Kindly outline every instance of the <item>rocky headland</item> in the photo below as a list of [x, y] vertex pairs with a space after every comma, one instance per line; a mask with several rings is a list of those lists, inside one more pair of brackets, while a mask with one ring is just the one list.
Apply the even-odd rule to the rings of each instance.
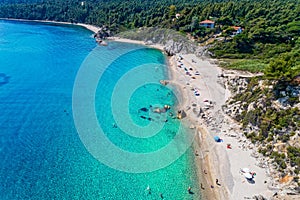
[[170, 29], [151, 27], [145, 27], [137, 29], [119, 33], [114, 36], [134, 40], [143, 41], [147, 45], [159, 44], [159, 45], [163, 46], [164, 51], [170, 56], [177, 54], [188, 54], [192, 53], [200, 56], [204, 55], [208, 53], [207, 48], [203, 46], [199, 46], [195, 43], [191, 41], [185, 36], [175, 31]]

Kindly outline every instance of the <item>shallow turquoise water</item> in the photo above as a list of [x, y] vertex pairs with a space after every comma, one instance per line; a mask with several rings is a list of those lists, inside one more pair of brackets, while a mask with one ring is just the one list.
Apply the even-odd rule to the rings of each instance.
[[[97, 47], [89, 31], [79, 27], [69, 26], [57, 26], [32, 23], [0, 21], [0, 160], [0, 199], [160, 199], [159, 193], [163, 193], [164, 199], [200, 199], [196, 174], [193, 164], [192, 150], [190, 149], [176, 161], [167, 167], [149, 173], [128, 173], [110, 168], [100, 162], [89, 153], [79, 138], [73, 119], [72, 102], [72, 93], [77, 72], [81, 65], [91, 52], [101, 55], [95, 69], [102, 68], [102, 63], [111, 59], [111, 55], [126, 53], [114, 61], [104, 72], [97, 86], [95, 101], [95, 109], [98, 122], [109, 139], [117, 146], [127, 151], [144, 153], [157, 150], [168, 144], [176, 135], [180, 122], [171, 118], [169, 112], [176, 112], [172, 109], [178, 102], [171, 89], [162, 87], [157, 84], [147, 83], [133, 91], [132, 95], [129, 99], [118, 99], [120, 106], [126, 100], [131, 120], [136, 124], [143, 127], [153, 123], [163, 127], [157, 134], [148, 138], [139, 138], [130, 136], [119, 127], [112, 127], [116, 122], [116, 118], [123, 114], [117, 110], [112, 113], [111, 97], [118, 81], [135, 67], [148, 63], [161, 65], [165, 63], [165, 57], [160, 51], [144, 48], [138, 45], [111, 42], [108, 47]], [[157, 81], [166, 78], [167, 74], [165, 67], [154, 68], [150, 68], [139, 78], [146, 79], [150, 76]], [[166, 114], [152, 114], [150, 106], [162, 106], [166, 104], [171, 105], [171, 110]], [[195, 194], [191, 195], [186, 192], [189, 185], [193, 187]], [[148, 184], [152, 190], [151, 195], [147, 195], [145, 190]], [[122, 86], [121, 91], [126, 91], [126, 84], [118, 84]], [[151, 117], [153, 121], [145, 120], [140, 116]], [[130, 129], [131, 124], [126, 121], [125, 126]], [[140, 162], [135, 165], [141, 168], [144, 163]], [[144, 107], [150, 110], [146, 112], [139, 110]], [[152, 131], [150, 130], [140, 133], [146, 135]], [[168, 119], [167, 124], [163, 121]], [[81, 123], [90, 124], [86, 121]]]

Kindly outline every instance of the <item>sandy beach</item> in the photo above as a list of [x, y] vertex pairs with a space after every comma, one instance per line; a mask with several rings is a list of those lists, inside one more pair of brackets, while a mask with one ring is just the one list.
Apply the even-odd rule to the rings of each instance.
[[116, 37], [108, 37], [107, 39], [110, 41], [122, 42], [126, 43], [137, 44], [143, 45], [153, 48], [163, 51], [164, 51], [164, 49], [163, 45], [157, 44], [147, 44], [146, 42], [142, 41], [128, 39], [124, 38]]
[[[191, 128], [195, 128], [197, 132], [197, 138], [194, 144], [196, 162], [199, 173], [199, 179], [204, 199], [230, 199], [234, 200], [241, 199], [250, 199], [255, 195], [262, 195], [268, 198], [272, 196], [276, 191], [269, 190], [267, 184], [270, 181], [265, 169], [261, 168], [256, 165], [257, 161], [250, 155], [256, 151], [254, 147], [248, 149], [240, 142], [245, 142], [246, 138], [244, 138], [243, 134], [238, 124], [234, 122], [222, 112], [222, 106], [230, 96], [230, 92], [221, 84], [218, 75], [222, 73], [222, 69], [215, 65], [212, 59], [199, 58], [192, 54], [187, 55], [174, 56], [169, 59], [169, 66], [172, 76], [171, 84], [175, 84], [185, 94], [181, 94], [188, 98], [181, 104], [181, 108], [187, 112], [187, 119], [191, 125]], [[240, 170], [246, 167], [256, 174], [253, 182], [249, 183]], [[215, 142], [214, 136], [220, 137], [223, 142]], [[229, 143], [231, 148], [226, 148]], [[200, 95], [196, 96], [197, 91]], [[216, 180], [218, 178], [218, 185]]]

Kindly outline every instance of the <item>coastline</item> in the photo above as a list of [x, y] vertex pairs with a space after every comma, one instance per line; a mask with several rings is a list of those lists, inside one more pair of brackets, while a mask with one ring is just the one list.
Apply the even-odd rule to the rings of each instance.
[[[69, 25], [80, 26], [85, 28], [89, 30], [94, 33], [97, 33], [100, 28], [96, 26], [87, 24], [78, 23], [62, 22], [47, 20], [28, 20], [24, 19], [4, 18], [0, 18], [0, 20], [16, 21], [25, 22], [50, 23], [53, 24]], [[108, 40], [111, 41], [127, 43], [143, 45], [147, 47], [157, 49], [163, 52], [164, 54], [164, 46], [159, 44], [152, 44], [150, 45], [143, 41], [133, 40], [124, 38], [116, 37], [109, 37]], [[178, 85], [175, 81], [171, 84], [178, 90], [180, 96], [185, 103], [183, 104], [188, 104], [189, 101], [185, 98], [183, 98], [183, 91], [179, 84]], [[169, 78], [175, 80], [175, 76], [176, 76], [170, 69], [170, 63], [168, 63], [168, 67], [167, 69], [169, 73]], [[201, 196], [208, 197], [214, 197], [214, 194], [201, 191]], [[195, 166], [198, 170], [199, 164], [200, 163], [194, 162], [198, 164]], [[188, 121], [186, 121], [186, 124], [188, 125], [191, 123]], [[200, 180], [198, 177], [199, 187], [200, 185]], [[205, 181], [203, 184], [206, 185]], [[211, 198], [206, 198], [209, 199], [213, 199]], [[170, 61], [170, 59], [167, 60]], [[198, 172], [197, 175], [199, 174]]]
[[48, 20], [31, 20], [23, 19], [7, 18], [0, 18], [0, 20], [16, 21], [31, 22], [49, 23], [55, 24], [70, 25], [80, 26], [85, 28], [93, 32], [93, 33], [97, 33], [100, 28], [101, 27], [94, 26], [94, 25], [79, 23], [63, 22]]
[[[189, 69], [188, 71], [192, 73], [196, 71], [200, 72], [199, 76], [194, 75], [195, 79], [191, 76], [187, 76], [185, 71], [177, 66], [176, 55], [168, 57], [169, 84], [173, 85], [179, 92], [179, 94], [182, 98], [182, 102], [179, 103], [178, 108], [186, 111], [187, 115], [183, 122], [196, 132], [196, 137], [193, 146], [195, 153], [194, 157], [197, 171], [199, 184], [203, 200], [209, 200], [213, 199], [220, 200], [225, 200], [250, 199], [256, 196], [262, 195], [268, 199], [270, 199], [276, 191], [270, 189], [268, 184], [271, 182], [271, 178], [268, 174], [267, 169], [258, 167], [256, 158], [251, 155], [258, 152], [254, 145], [249, 148], [245, 148], [245, 144], [248, 140], [245, 137], [239, 124], [234, 121], [223, 113], [222, 107], [230, 96], [230, 92], [225, 86], [221, 84], [218, 75], [222, 73], [222, 69], [216, 65], [214, 60], [204, 57], [198, 57], [194, 54], [180, 55], [183, 58], [182, 63]], [[112, 41], [138, 44], [164, 51], [164, 46], [159, 44], [148, 44], [143, 41], [134, 40], [117, 37], [109, 37], [108, 40]], [[257, 174], [254, 184], [247, 182], [244, 176], [239, 170], [243, 168], [248, 168]], [[208, 105], [203, 100], [208, 100], [212, 101], [212, 105], [208, 110], [204, 111], [204, 118], [199, 117], [200, 108], [204, 108]], [[221, 136], [224, 142], [221, 144], [216, 143], [213, 138], [214, 135]], [[194, 96], [193, 88], [199, 89], [200, 93], [199, 97]], [[227, 144], [232, 144], [232, 149], [225, 148]], [[221, 185], [217, 185], [216, 180], [217, 179]], [[195, 109], [192, 104], [196, 104]], [[199, 113], [194, 113], [196, 109]]]
[[[204, 199], [230, 199], [234, 200], [239, 199], [250, 199], [257, 195], [262, 195], [269, 199], [277, 191], [272, 191], [268, 186], [272, 179], [267, 175], [267, 170], [257, 166], [257, 159], [252, 155], [258, 151], [253, 144], [250, 148], [246, 148], [245, 143], [247, 140], [243, 134], [239, 125], [223, 113], [222, 107], [230, 96], [230, 92], [224, 85], [220, 84], [220, 79], [217, 75], [222, 73], [222, 69], [214, 64], [214, 60], [202, 57], [197, 57], [193, 54], [181, 55], [181, 58], [174, 56], [170, 58], [169, 66], [172, 76], [170, 83], [180, 88], [179, 91], [182, 91], [182, 96], [187, 97], [186, 100], [180, 103], [181, 109], [185, 110], [187, 114], [187, 119], [184, 119], [189, 122], [191, 128], [194, 128], [197, 134], [194, 144], [196, 166], [198, 170], [198, 175]], [[240, 171], [243, 168], [248, 168], [257, 174], [252, 183], [248, 182]], [[219, 136], [224, 142], [214, 142], [214, 136]], [[194, 93], [194, 87], [201, 93], [198, 97]], [[230, 144], [232, 148], [227, 148], [227, 144]], [[208, 106], [207, 101], [211, 102]], [[179, 67], [180, 63], [183, 66]]]
[[[217, 189], [211, 188], [211, 185], [214, 185], [213, 181], [216, 176], [215, 173], [216, 169], [212, 165], [210, 156], [206, 156], [207, 152], [206, 152], [210, 144], [207, 143], [207, 139], [209, 135], [205, 127], [194, 118], [192, 114], [193, 113], [193, 109], [191, 105], [196, 103], [197, 99], [191, 90], [193, 87], [189, 84], [190, 78], [186, 77], [183, 71], [178, 70], [176, 56], [171, 56], [168, 60], [168, 68], [170, 76], [169, 84], [174, 85], [180, 93], [181, 97], [184, 97], [180, 103], [178, 108], [186, 111], [187, 115], [182, 121], [190, 127], [192, 132], [194, 132], [195, 136], [195, 140], [193, 143], [193, 148], [198, 155], [194, 156], [195, 167], [197, 172], [198, 180], [199, 190], [201, 190], [201, 196], [203, 200], [207, 200], [216, 199], [216, 200], [223, 199], [229, 199], [226, 193], [228, 192], [220, 191], [218, 187]], [[200, 159], [198, 158], [200, 154]]]
[[[186, 106], [188, 106], [190, 101], [191, 103], [193, 98], [189, 93], [184, 85], [182, 85], [178, 78], [180, 77], [184, 79], [184, 77], [176, 72], [176, 56], [167, 57], [168, 61], [168, 67], [169, 75], [168, 84], [169, 84], [175, 87], [176, 91], [178, 91], [181, 102], [177, 106], [176, 110], [182, 110], [180, 109], [186, 110]], [[195, 166], [194, 167], [197, 173], [198, 181], [199, 190], [201, 191], [201, 200], [209, 200], [213, 199], [215, 200], [219, 199], [219, 194], [212, 190], [206, 189], [206, 190], [201, 188], [209, 188], [212, 181], [213, 180], [209, 172], [209, 176], [204, 176], [202, 172], [205, 170], [210, 172], [211, 167], [208, 162], [198, 159], [197, 160], [197, 156], [194, 156], [194, 162]], [[190, 133], [195, 134], [195, 140], [192, 145], [193, 150], [199, 149], [200, 145], [200, 135], [199, 131], [202, 127], [199, 126], [193, 127], [195, 123], [192, 120], [188, 115], [186, 118], [182, 119], [182, 123], [191, 128]], [[199, 151], [200, 153], [203, 151]]]
[[122, 42], [125, 43], [138, 44], [146, 46], [152, 48], [160, 50], [164, 52], [164, 46], [159, 44], [147, 44], [146, 42], [137, 40], [133, 40], [124, 38], [116, 37], [108, 37], [107, 39], [110, 41]]
[[[58, 24], [67, 25], [71, 25], [83, 27], [90, 31], [94, 33], [96, 33], [99, 31], [100, 27], [93, 25], [81, 23], [62, 22], [49, 20], [30, 20], [24, 19], [6, 18], [0, 18], [0, 20], [17, 21], [24, 22], [28, 22], [47, 23]], [[163, 51], [164, 53], [164, 46], [159, 44], [147, 44], [146, 42], [142, 41], [128, 39], [124, 38], [116, 37], [108, 37], [107, 40], [111, 41], [122, 42], [127, 43], [144, 45], [145, 46]]]
[[[204, 190], [200, 188], [203, 199], [239, 199], [250, 198], [255, 195], [262, 194], [269, 198], [274, 192], [270, 191], [264, 182], [269, 180], [264, 169], [258, 168], [255, 164], [255, 160], [251, 155], [252, 149], [244, 150], [239, 140], [244, 140], [241, 134], [239, 133], [240, 129], [231, 122], [229, 118], [219, 115], [222, 106], [228, 97], [229, 92], [219, 84], [217, 76], [222, 70], [215, 65], [210, 63], [211, 60], [205, 60], [197, 57], [193, 54], [183, 55], [182, 63], [188, 68], [190, 72], [200, 71], [200, 75], [193, 79], [189, 76], [185, 74], [185, 71], [177, 66], [176, 56], [169, 57], [168, 69], [170, 73], [170, 84], [174, 85], [178, 90], [183, 98], [183, 102], [179, 105], [182, 109], [187, 110], [187, 117], [184, 121], [191, 125], [196, 132], [196, 140], [193, 147], [200, 154], [195, 156], [196, 166], [199, 178], [199, 186], [202, 185]], [[74, 25], [83, 27], [95, 33], [99, 30], [99, 27], [91, 25], [78, 23], [60, 22], [44, 20], [34, 20], [12, 19], [0, 18], [6, 20], [36, 22], [62, 24]], [[238, 170], [244, 167], [249, 168], [257, 173], [257, 182], [253, 185], [248, 184]], [[112, 41], [139, 44], [164, 51], [164, 47], [158, 44], [150, 45], [142, 41], [138, 41], [115, 37], [107, 38]], [[199, 112], [195, 114], [194, 109], [202, 108], [206, 106], [204, 102], [205, 99], [215, 101], [214, 108], [209, 108], [205, 113], [206, 119], [199, 118]], [[213, 134], [221, 136], [224, 142], [219, 144], [213, 140]], [[216, 126], [204, 122], [209, 118], [213, 120], [221, 118], [219, 122], [215, 122]], [[195, 96], [191, 90], [196, 87], [200, 90], [200, 97]], [[234, 149], [226, 149], [227, 142], [231, 144]], [[216, 179], [220, 180], [221, 186], [215, 184]], [[196, 106], [192, 106], [195, 102]], [[234, 137], [231, 135], [238, 135]]]

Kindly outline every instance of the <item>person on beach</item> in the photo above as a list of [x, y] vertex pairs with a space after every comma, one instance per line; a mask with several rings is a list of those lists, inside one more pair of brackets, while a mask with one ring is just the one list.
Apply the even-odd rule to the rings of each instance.
[[205, 190], [205, 188], [204, 188], [202, 183], [200, 183], [202, 191], [203, 190]]
[[191, 188], [189, 185], [188, 189], [188, 193], [191, 194], [192, 193]]
[[222, 185], [220, 184], [218, 179], [216, 179], [216, 183], [219, 187], [220, 186]]

